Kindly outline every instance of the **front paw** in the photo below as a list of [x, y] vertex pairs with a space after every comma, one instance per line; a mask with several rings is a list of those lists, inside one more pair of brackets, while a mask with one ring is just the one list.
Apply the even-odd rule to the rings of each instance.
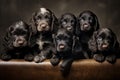
[[110, 56], [109, 54], [106, 58], [106, 59], [109, 63], [114, 64], [116, 61], [116, 55], [112, 54]]
[[46, 59], [44, 56], [38, 56], [38, 55], [34, 57], [34, 61], [37, 63], [42, 62]]
[[50, 60], [50, 63], [54, 66], [58, 65], [60, 61], [60, 59], [56, 57], [52, 57]]
[[6, 54], [2, 54], [1, 57], [1, 59], [7, 61], [11, 59], [12, 58], [11, 55]]
[[93, 55], [93, 59], [94, 59], [99, 62], [103, 62], [105, 59], [104, 55], [102, 54], [95, 54]]
[[34, 62], [39, 63], [40, 61], [40, 57], [38, 55], [34, 57]]
[[39, 62], [44, 62], [42, 61], [46, 60], [46, 57], [44, 56], [40, 56], [39, 59], [40, 59]]
[[27, 61], [33, 61], [34, 56], [32, 54], [28, 54], [26, 55], [25, 55], [24, 59]]

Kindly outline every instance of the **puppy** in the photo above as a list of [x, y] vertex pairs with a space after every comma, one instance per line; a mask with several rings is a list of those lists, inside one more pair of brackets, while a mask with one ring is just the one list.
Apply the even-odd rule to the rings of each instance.
[[60, 67], [62, 72], [64, 76], [68, 74], [72, 63], [73, 61], [72, 55], [73, 41], [73, 34], [67, 30], [62, 28], [60, 28], [55, 35], [54, 43], [55, 43], [56, 52], [53, 56], [50, 61], [53, 66], [57, 66], [55, 65], [59, 64], [60, 60], [63, 59], [63, 61]]
[[78, 24], [76, 28], [76, 34], [79, 38], [80, 43], [81, 43], [83, 55], [86, 57], [84, 58], [90, 58], [91, 56], [90, 52], [88, 48], [88, 42], [90, 38], [93, 34], [93, 32], [99, 29], [99, 24], [97, 16], [92, 12], [90, 11], [84, 11], [79, 15], [78, 20]]
[[16, 22], [9, 27], [5, 36], [4, 37], [2, 45], [3, 47], [2, 46], [3, 50], [2, 48], [1, 59], [4, 60], [9, 60], [15, 58], [24, 58], [26, 60], [31, 61], [33, 59], [33, 55], [29, 52], [30, 50], [29, 45], [29, 41], [31, 33], [31, 29], [25, 22], [21, 21], [18, 21]]
[[116, 36], [112, 30], [108, 28], [103, 28], [101, 29], [97, 30], [99, 31], [94, 32], [94, 33], [92, 37], [88, 43], [89, 43], [89, 48], [93, 53], [93, 57], [96, 61], [101, 62], [103, 62], [106, 58], [107, 61], [111, 63], [115, 63], [116, 59], [116, 56], [118, 52], [119, 46], [119, 44], [117, 40]]
[[61, 28], [63, 28], [69, 31], [73, 34], [75, 34], [76, 27], [77, 21], [77, 20], [74, 14], [70, 13], [66, 13], [64, 14], [60, 17], [60, 21], [59, 21]]
[[32, 17], [32, 21], [31, 24], [33, 32], [31, 42], [32, 45], [30, 46], [32, 46], [34, 51], [33, 51], [35, 54], [36, 55], [34, 59], [35, 62], [41, 62], [48, 58], [50, 58], [52, 54], [53, 42], [53, 35], [57, 28], [57, 26], [56, 26], [58, 21], [57, 20], [57, 19], [53, 13], [54, 12], [52, 12], [48, 9], [44, 8], [40, 8], [37, 12], [36, 11]]

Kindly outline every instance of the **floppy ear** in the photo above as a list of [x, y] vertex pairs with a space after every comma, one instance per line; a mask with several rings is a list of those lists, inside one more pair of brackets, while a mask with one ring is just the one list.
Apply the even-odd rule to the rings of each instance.
[[113, 40], [114, 43], [113, 44], [113, 48], [118, 48], [119, 46], [119, 41], [118, 43], [117, 38], [115, 34], [113, 33], [114, 42]]
[[74, 49], [76, 41], [76, 37], [74, 36], [73, 37], [72, 49], [72, 52], [74, 52]]
[[51, 30], [54, 34], [55, 32], [56, 30], [57, 32], [58, 26], [58, 21], [55, 15], [52, 13], [52, 19]]
[[81, 44], [79, 40], [79, 38], [74, 36], [73, 39], [73, 44], [72, 49], [72, 53], [75, 53], [76, 54], [81, 52], [82, 50]]
[[81, 32], [80, 28], [79, 17], [78, 17], [76, 21], [76, 24], [75, 35], [79, 36]]
[[30, 20], [30, 24], [33, 34], [36, 34], [37, 33], [37, 29], [36, 26], [37, 26], [35, 22], [35, 19], [36, 13], [35, 11], [32, 15], [32, 18]]
[[29, 26], [29, 36], [28, 41], [28, 45], [32, 44], [31, 43], [32, 32], [32, 28], [33, 27]]
[[94, 13], [95, 20], [95, 24], [94, 29], [96, 32], [99, 28], [99, 22], [97, 17]]
[[92, 52], [96, 52], [97, 50], [97, 42], [96, 41], [97, 31], [95, 31], [92, 36], [90, 40], [88, 42], [88, 46], [89, 48]]
[[13, 38], [10, 37], [12, 37], [12, 33], [10, 32], [14, 29], [13, 28], [11, 25], [7, 30], [5, 35], [3, 36], [2, 45], [4, 48], [4, 49], [8, 50], [6, 49], [12, 49], [13, 48], [12, 41], [13, 43]]
[[55, 53], [57, 50], [56, 51], [57, 46], [55, 36], [57, 35], [53, 34], [52, 33], [53, 42], [55, 49]]

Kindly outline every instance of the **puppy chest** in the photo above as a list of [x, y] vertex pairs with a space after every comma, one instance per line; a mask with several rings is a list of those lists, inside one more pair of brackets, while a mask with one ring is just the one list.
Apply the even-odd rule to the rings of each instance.
[[50, 41], [46, 41], [38, 40], [37, 43], [39, 46], [40, 51], [41, 50], [45, 49], [51, 45], [51, 42]]
[[43, 49], [44, 41], [38, 40], [37, 41], [38, 46], [39, 44], [39, 49]]

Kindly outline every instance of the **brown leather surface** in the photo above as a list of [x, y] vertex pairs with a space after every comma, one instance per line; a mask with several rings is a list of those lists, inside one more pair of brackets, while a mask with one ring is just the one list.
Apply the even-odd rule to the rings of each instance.
[[72, 67], [70, 73], [68, 77], [64, 78], [61, 74], [59, 66], [53, 67], [48, 60], [42, 63], [27, 62], [23, 60], [12, 60], [7, 62], [3, 61], [0, 61], [0, 80], [120, 80], [120, 60], [119, 58], [115, 64], [111, 64], [105, 61], [106, 62], [100, 63], [99, 63], [91, 59], [84, 59], [77, 61], [73, 62]]

